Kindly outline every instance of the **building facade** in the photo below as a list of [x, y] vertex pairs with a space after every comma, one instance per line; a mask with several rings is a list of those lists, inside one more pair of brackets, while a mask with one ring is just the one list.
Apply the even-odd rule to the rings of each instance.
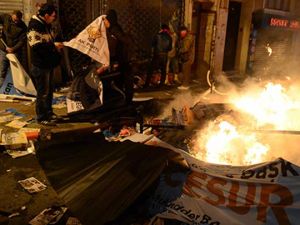
[[[196, 36], [195, 62], [193, 66], [195, 77], [205, 83], [207, 71], [211, 70], [217, 75], [224, 71], [228, 73], [243, 76], [263, 70], [266, 61], [277, 62], [286, 55], [294, 59], [299, 58], [300, 38], [297, 26], [300, 16], [300, 1], [294, 0], [163, 0], [86, 0], [84, 5], [81, 0], [48, 1], [53, 2], [59, 7], [60, 21], [64, 36], [67, 40], [77, 35], [87, 24], [110, 8], [116, 9], [119, 15], [120, 22], [125, 31], [133, 37], [136, 57], [143, 57], [149, 54], [151, 39], [158, 30], [161, 23], [167, 23], [172, 25], [174, 30], [181, 24], [186, 25]], [[11, 0], [0, 3], [0, 12], [10, 12], [15, 9], [21, 9], [24, 14], [24, 19], [27, 23], [31, 17], [36, 11], [36, 4], [47, 2], [43, 0]], [[72, 49], [70, 53], [75, 67], [82, 64], [85, 59]], [[294, 23], [294, 27], [274, 26], [274, 23], [279, 23], [285, 20]], [[268, 57], [268, 47], [272, 48], [272, 56]], [[273, 24], [267, 24], [272, 17]]]
[[[274, 69], [273, 65], [283, 64], [294, 61], [299, 57], [300, 51], [299, 47], [300, 43], [299, 35], [300, 1], [292, 0], [186, 0], [185, 13], [185, 22], [192, 30], [196, 36], [196, 60], [194, 69], [196, 75], [201, 81], [205, 82], [207, 70], [213, 71], [215, 75], [224, 73], [231, 75], [243, 77], [263, 72], [278, 73], [286, 68], [278, 68], [278, 71], [269, 71], [270, 68]], [[283, 22], [283, 25], [277, 25]]]

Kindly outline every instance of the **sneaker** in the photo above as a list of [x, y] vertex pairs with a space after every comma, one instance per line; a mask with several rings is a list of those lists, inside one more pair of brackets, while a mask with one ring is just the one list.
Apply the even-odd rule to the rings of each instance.
[[179, 90], [188, 90], [190, 88], [187, 86], [181, 86], [177, 87]]
[[62, 117], [54, 113], [51, 114], [49, 119], [52, 120], [61, 120], [62, 118]]
[[46, 126], [56, 126], [56, 123], [54, 121], [46, 120], [41, 120], [43, 121], [38, 121], [38, 124]]

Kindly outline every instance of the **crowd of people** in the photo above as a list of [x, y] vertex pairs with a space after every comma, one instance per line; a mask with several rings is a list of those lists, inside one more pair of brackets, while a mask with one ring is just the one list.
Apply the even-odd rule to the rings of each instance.
[[152, 54], [151, 61], [147, 74], [144, 87], [149, 87], [153, 73], [155, 70], [160, 72], [160, 77], [159, 82], [156, 86], [161, 87], [167, 85], [181, 84], [177, 89], [185, 90], [189, 89], [189, 87], [191, 76], [191, 67], [194, 61], [194, 57], [195, 41], [194, 36], [191, 34], [186, 26], [181, 26], [178, 31], [178, 35], [176, 32], [171, 32], [169, 26], [163, 23], [160, 30], [154, 37], [152, 43]]
[[[37, 92], [36, 101], [36, 119], [38, 123], [45, 125], [50, 125], [56, 122], [59, 117], [52, 111], [53, 85], [53, 78], [54, 70], [61, 62], [61, 52], [64, 46], [62, 40], [55, 32], [52, 25], [57, 16], [57, 9], [53, 4], [45, 3], [40, 6], [36, 15], [32, 16], [27, 27], [22, 19], [22, 12], [17, 10], [9, 14], [0, 14], [0, 25], [2, 25], [0, 44], [0, 87], [2, 86], [9, 67], [9, 61], [5, 54], [14, 53], [21, 62], [22, 60], [22, 48], [28, 43], [31, 53], [31, 69], [29, 73]], [[160, 71], [160, 82], [157, 86], [161, 87], [166, 84], [172, 85], [176, 81], [181, 84], [180, 89], [188, 89], [190, 78], [191, 67], [194, 57], [194, 38], [185, 26], [179, 28], [178, 34], [170, 31], [169, 25], [163, 24], [160, 31], [153, 37], [152, 48], [152, 58], [147, 73], [145, 81], [145, 87], [152, 85], [151, 78], [154, 71]], [[118, 22], [117, 14], [115, 10], [109, 10], [106, 14], [104, 21], [106, 30], [111, 63], [117, 61], [122, 78], [119, 82], [124, 86], [125, 92], [126, 102], [130, 103], [133, 96], [133, 79], [130, 75], [130, 69], [128, 55], [128, 49], [130, 45], [130, 41]], [[108, 67], [100, 66], [96, 71], [98, 75], [104, 73]], [[178, 74], [181, 74], [178, 79]]]

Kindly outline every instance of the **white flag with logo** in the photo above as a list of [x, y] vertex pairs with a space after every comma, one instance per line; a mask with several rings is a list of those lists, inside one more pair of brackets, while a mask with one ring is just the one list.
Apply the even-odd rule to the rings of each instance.
[[80, 33], [74, 38], [68, 42], [64, 42], [64, 45], [75, 49], [89, 56], [93, 59], [99, 62], [105, 66], [108, 66], [110, 62], [109, 61], [109, 52], [107, 39], [106, 32], [106, 28], [103, 19], [105, 18], [104, 14], [96, 19], [90, 24]]

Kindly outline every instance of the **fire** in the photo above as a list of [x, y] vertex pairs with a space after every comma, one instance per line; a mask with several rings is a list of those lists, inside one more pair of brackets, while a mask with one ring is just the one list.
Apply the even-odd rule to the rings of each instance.
[[[229, 115], [222, 115], [217, 119], [222, 122], [215, 121], [210, 123], [208, 127], [202, 130], [196, 137], [195, 146], [197, 150], [195, 155], [201, 160], [217, 164], [246, 165], [260, 163], [278, 157], [289, 156], [280, 150], [285, 147], [274, 145], [275, 141], [270, 138], [265, 138], [258, 132], [252, 132], [256, 130], [259, 131], [263, 130], [299, 131], [300, 127], [299, 114], [300, 116], [300, 98], [298, 94], [299, 87], [290, 86], [286, 88], [281, 84], [268, 82], [265, 86], [261, 87], [256, 86], [252, 89], [243, 90], [243, 94], [237, 97], [233, 97], [229, 100], [234, 109], [234, 113]], [[269, 150], [272, 145], [272, 151]]]
[[272, 129], [283, 130], [300, 130], [300, 124], [298, 121], [300, 113], [300, 100], [299, 100], [288, 93], [287, 91], [282, 85], [278, 84], [268, 83], [262, 90], [256, 89], [256, 91], [232, 100], [237, 110], [241, 112], [246, 113], [252, 116], [255, 120], [256, 126], [261, 128], [265, 126], [272, 127]]
[[257, 141], [255, 134], [250, 134], [239, 132], [236, 127], [232, 124], [226, 121], [223, 121], [218, 124], [213, 123], [204, 131], [202, 131], [196, 141], [196, 146], [202, 149], [196, 155], [196, 157], [202, 160], [207, 162], [220, 164], [241, 165], [248, 165], [262, 162], [265, 156], [269, 149], [269, 147], [262, 144]]

